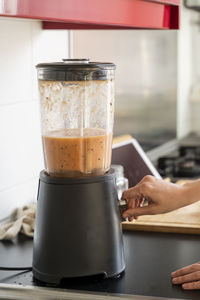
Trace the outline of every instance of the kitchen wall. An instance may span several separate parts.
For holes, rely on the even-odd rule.
[[[74,50],[74,57],[88,57],[94,60],[115,62],[117,66],[116,73],[116,97],[115,118],[114,135],[120,135],[126,133],[131,134],[138,139],[145,150],[168,141],[176,137],[176,122],[177,86],[177,31],[129,30],[122,31],[112,30],[105,31],[97,30],[78,30],[73,32]]]
[[[196,134],[200,135],[200,117],[199,119],[200,111],[200,58],[199,54],[200,44],[200,13],[185,8],[182,3],[181,12],[181,28],[178,33],[178,58],[177,62],[178,70],[178,81],[177,88],[178,86],[177,109],[177,135],[179,138],[183,137],[192,132]]]
[[[70,48],[69,35],[69,31],[43,31],[41,27],[41,22],[16,19],[12,19],[0,18],[0,219],[6,217],[14,207],[20,206],[27,202],[36,200],[38,177],[40,171],[43,167],[43,162],[40,133],[39,112],[39,103],[37,93],[37,83],[35,65],[40,62],[51,61],[55,61],[68,56]]]
[[[178,78],[177,109],[177,134],[180,139],[190,132],[190,117],[189,96],[192,79],[191,76],[191,43],[190,20],[190,11],[186,10],[182,5],[181,24],[181,29],[178,34]]]
[[[200,57],[199,53],[200,45],[200,13],[191,11],[193,12],[190,12],[190,20],[191,42],[191,54],[192,78],[190,88],[189,98],[190,112],[190,121],[191,131],[196,133],[196,134],[200,135]]]

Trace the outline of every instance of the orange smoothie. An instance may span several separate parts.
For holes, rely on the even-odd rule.
[[[70,177],[101,175],[109,170],[111,161],[112,139],[112,134],[106,134],[105,129],[87,128],[83,130],[83,136],[80,136],[80,129],[64,129],[52,132],[42,137],[45,162],[45,166],[48,173],[53,176]]]

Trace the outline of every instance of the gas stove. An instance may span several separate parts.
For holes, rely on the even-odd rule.
[[[166,177],[170,178],[172,182],[175,182],[180,179],[187,179],[194,180],[200,178],[200,144],[195,144],[197,145],[182,145],[178,147],[177,151],[176,151],[171,154],[164,156],[162,156],[158,158],[156,166],[158,171],[163,178],[167,178]]]

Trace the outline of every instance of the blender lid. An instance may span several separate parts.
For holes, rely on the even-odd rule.
[[[114,77],[114,73],[113,73],[116,68],[116,64],[105,62],[90,62],[90,60],[85,58],[86,59],[65,59],[61,62],[43,63],[37,64],[36,67],[38,71],[38,80],[55,81],[79,81],[100,80],[105,80],[110,79]]]
[[[116,69],[116,65],[112,63],[104,62],[90,62],[90,59],[86,58],[82,58],[84,59],[61,59],[64,61],[60,62],[42,63],[36,65],[36,68],[46,68],[54,70],[56,69],[71,70],[71,71],[79,69],[84,69],[82,70],[89,69],[96,69],[111,70]]]

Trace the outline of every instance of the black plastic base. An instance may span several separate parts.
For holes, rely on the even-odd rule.
[[[124,271],[125,267],[122,236],[121,223],[119,211],[117,194],[114,180],[115,176],[113,170],[107,174],[102,176],[79,178],[55,178],[47,175],[43,170],[40,175],[36,220],[34,239],[33,262],[33,274],[36,279],[46,282],[58,284],[62,279],[102,274],[106,277],[113,277]]]

